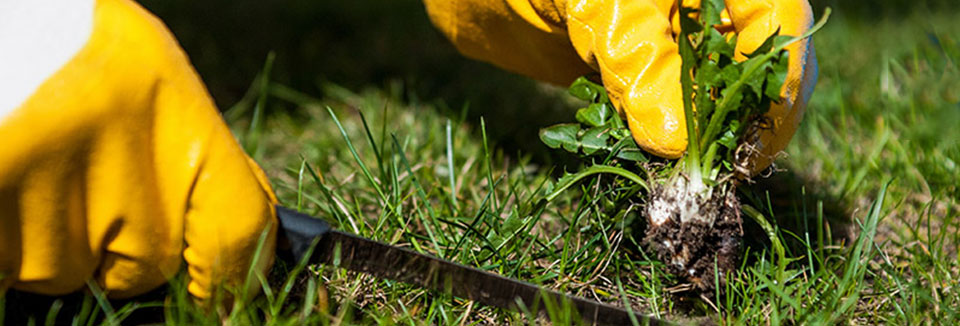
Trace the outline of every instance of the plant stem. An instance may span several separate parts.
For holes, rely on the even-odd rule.
[[[569,177],[569,178],[558,184],[554,191],[545,197],[545,201],[551,201],[561,193],[580,180],[590,175],[602,173],[609,173],[621,176],[641,186],[645,189],[649,190],[647,185],[640,176],[622,168],[610,166],[596,165],[585,169]]]
[[[684,113],[688,144],[687,149],[685,170],[690,178],[695,182],[702,182],[700,171],[700,147],[698,141],[696,119],[694,112],[692,100],[693,94],[692,76],[694,66],[697,60],[691,43],[689,37],[689,31],[682,29],[678,38],[678,45],[680,54],[683,59],[681,66],[681,73],[680,77],[684,109]]]
[[[727,89],[728,94],[737,94],[748,78],[755,74],[763,64],[770,60],[787,46],[793,43],[808,37],[824,26],[831,13],[829,6],[825,11],[823,17],[809,30],[803,34],[775,46],[770,52],[766,53],[758,60],[745,67],[743,72],[738,80],[731,85]],[[733,96],[725,96],[710,119],[699,143],[699,147],[706,147],[709,143],[713,141],[721,126],[728,112],[732,109],[734,104],[728,100]],[[681,75],[681,84],[683,81],[683,75]],[[681,38],[681,44],[685,43]]]
[[[717,143],[712,143],[708,148],[704,156],[703,160],[702,173],[707,176],[711,176],[713,168],[713,162],[719,147]]]

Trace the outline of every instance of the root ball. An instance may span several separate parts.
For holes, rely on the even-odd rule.
[[[691,284],[694,291],[709,292],[714,291],[715,283],[714,277],[716,266],[721,277],[720,284],[725,283],[724,276],[735,268],[740,257],[740,244],[743,236],[739,203],[732,186],[722,186],[704,191],[692,187],[680,176],[676,182],[670,182],[654,190],[645,209],[645,214],[648,218],[648,226],[644,241],[646,247],[657,254],[658,258],[666,264],[670,272]]]

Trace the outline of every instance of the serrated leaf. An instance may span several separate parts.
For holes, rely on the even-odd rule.
[[[698,67],[696,78],[695,78],[698,88],[713,87],[723,81],[720,68],[716,62],[711,60],[706,60]]]
[[[713,26],[721,23],[720,14],[724,7],[724,0],[703,0],[701,3],[701,9],[700,11],[701,19],[704,23],[704,26]]]
[[[726,88],[721,91],[721,97],[720,101],[724,101],[728,103],[734,108],[738,108],[741,106],[740,103],[743,100],[744,94],[743,92],[733,92],[731,88]]]
[[[754,73],[747,76],[741,76],[745,84],[754,95],[759,99],[764,94],[763,89],[763,85],[766,78],[766,72],[772,69],[772,65],[768,60],[764,62],[763,57],[755,57],[749,59],[743,63],[745,67],[749,67],[752,65],[760,65],[757,69],[753,71]]]
[[[737,132],[739,131],[740,125],[739,120],[732,120],[728,126],[728,128],[723,134],[717,141],[721,145],[731,150],[736,148],[738,140],[737,139]]]
[[[579,109],[576,114],[576,120],[591,127],[599,127],[605,125],[612,114],[612,110],[606,103],[594,103],[585,108]]]
[[[772,72],[766,74],[765,96],[775,101],[780,101],[780,92],[788,73],[789,67],[788,52],[783,50],[772,66]]]
[[[513,234],[524,225],[524,218],[518,217],[519,216],[512,211],[502,222],[497,224],[487,236],[487,239],[493,247],[498,247],[513,239]]]
[[[717,141],[719,144],[729,149],[735,149],[737,141],[736,136],[732,131],[728,130],[722,134],[722,135]]]
[[[682,33],[691,34],[699,32],[703,30],[703,29],[699,22],[689,16],[692,13],[697,12],[697,10],[692,8],[686,7],[681,7],[679,11],[679,16],[681,28]]]
[[[706,125],[706,124],[716,107],[716,103],[713,98],[711,98],[709,92],[704,92],[702,95],[700,94],[695,98],[696,102],[696,108],[698,112],[697,116],[699,125]]]
[[[554,188],[561,188],[568,185],[570,183],[574,182],[576,178],[576,175],[574,174],[569,173],[565,172],[563,176],[557,180],[557,181]],[[548,193],[552,192],[552,190],[548,192]]]
[[[577,139],[577,135],[580,130],[579,124],[569,123],[571,124],[560,124],[541,129],[539,135],[542,142],[551,148],[562,148],[570,152],[576,153],[579,147],[579,143]]]
[[[714,27],[721,23],[720,16],[725,0],[701,0],[698,9],[680,6],[678,16],[681,29],[676,37],[679,54],[682,60],[680,80],[686,128],[691,140],[684,155],[688,164],[675,166],[696,167],[693,171],[706,173],[706,184],[715,185],[720,174],[733,170],[733,154],[743,133],[741,121],[750,122],[765,111],[773,101],[779,100],[779,90],[784,86],[788,65],[786,52],[778,52],[792,37],[779,35],[779,30],[768,37],[751,53],[743,53],[748,59],[739,63],[735,58],[738,35],[724,35]],[[633,140],[628,129],[608,100],[605,88],[585,78],[579,78],[569,88],[570,95],[591,103],[576,112],[577,125],[559,125],[541,130],[540,137],[549,147],[559,148],[576,153],[582,158],[612,151],[617,160],[646,161],[647,157]],[[572,183],[571,179],[574,175],[567,174],[555,184],[546,185],[553,193]],[[710,158],[709,162],[700,162],[699,158]]]
[[[610,136],[608,132],[604,132],[605,128],[595,127],[586,131],[581,138],[581,143],[583,152],[588,155],[592,155],[601,150],[608,149],[607,142]]]
[[[733,44],[729,44],[726,38],[717,30],[712,28],[708,30],[700,49],[703,56],[706,57],[713,54],[729,57],[733,57],[735,49]]]
[[[742,65],[739,63],[735,63],[725,66],[721,71],[721,76],[725,84],[728,86],[736,82],[740,77]]]

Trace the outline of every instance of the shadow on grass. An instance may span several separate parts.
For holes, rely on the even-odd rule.
[[[543,86],[525,77],[505,72],[491,65],[465,58],[431,25],[421,0],[316,1],[310,0],[252,1],[181,1],[139,0],[142,4],[162,19],[170,28],[188,54],[219,106],[225,109],[240,99],[263,66],[264,59],[270,51],[275,51],[277,59],[270,80],[319,98],[324,98],[322,83],[330,82],[355,91],[367,87],[386,89],[399,80],[403,99],[411,103],[427,101],[450,117],[458,118],[462,107],[468,103],[470,108],[465,118],[467,123],[476,124],[481,116],[486,117],[489,139],[510,155],[520,152],[531,155],[544,165],[555,165],[564,159],[549,153],[536,137],[538,129],[559,122],[572,120],[573,110],[556,91],[545,91]],[[879,1],[813,0],[814,12],[819,15],[829,5],[839,15],[858,20],[905,17],[916,11],[952,10],[954,0],[883,0]],[[279,109],[274,105],[267,111]]]
[[[769,218],[772,212],[775,224],[784,234],[783,238],[789,250],[793,251],[790,257],[799,257],[806,250],[805,243],[815,246],[819,245],[818,234],[822,234],[823,246],[850,244],[857,235],[855,221],[851,219],[853,208],[847,201],[829,194],[820,186],[818,181],[793,171],[782,171],[765,178],[757,178],[756,183],[743,188],[741,199],[743,203],[752,205]],[[761,248],[770,244],[766,236],[744,236],[745,245],[754,248]],[[763,235],[764,231],[752,219],[744,218],[744,232],[748,235]]]
[[[226,109],[238,101],[263,67],[264,60],[271,50],[277,54],[270,80],[318,98],[324,98],[323,83],[333,83],[354,91],[369,87],[389,89],[399,81],[402,100],[409,103],[428,102],[452,118],[459,118],[462,106],[469,105],[466,122],[478,126],[480,115],[486,118],[490,139],[510,154],[520,151],[540,156],[544,150],[537,137],[538,128],[573,118],[574,110],[564,103],[563,92],[550,89],[528,78],[500,70],[492,65],[464,58],[430,22],[422,3],[415,0],[320,1],[296,0],[272,1],[171,1],[141,0],[142,4],[167,24],[185,50],[221,109]],[[283,109],[272,105],[268,110]]]
[[[5,315],[0,324],[9,325],[32,325],[30,321],[37,325],[97,325],[106,324],[105,314],[93,296],[80,291],[62,296],[48,296],[18,291],[10,289],[5,296]],[[118,300],[108,300],[112,309],[132,305],[139,306],[119,323],[125,325],[164,324],[164,308],[162,304],[167,294],[167,287],[161,287],[148,293],[128,299]]]

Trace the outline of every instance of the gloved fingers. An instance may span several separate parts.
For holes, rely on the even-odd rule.
[[[15,281],[14,288],[31,292],[58,295],[85,288],[88,280],[95,279],[109,297],[123,297],[143,293],[161,284],[179,270],[182,238],[182,209],[172,209],[164,199],[170,192],[160,189],[156,171],[153,104],[157,73],[165,68],[154,60],[167,54],[164,46],[175,43],[158,35],[160,23],[132,1],[99,0],[95,6],[93,28],[84,46],[33,91],[0,126],[0,189],[0,220],[18,234],[14,237],[0,237],[0,257],[11,251],[17,251],[16,260],[0,259],[0,274],[7,273]]]
[[[248,272],[265,273],[273,261],[277,225],[274,206],[276,199],[262,171],[244,152],[231,133],[213,103],[202,83],[181,52],[171,58],[177,61],[168,66],[177,67],[163,78],[163,84],[157,88],[156,113],[155,117],[158,165],[165,179],[160,181],[164,186],[188,190],[175,200],[184,200],[183,238],[185,245],[183,256],[188,265],[188,273],[191,279],[188,285],[189,292],[202,301],[209,299],[221,289],[229,291],[223,294],[245,295],[260,289],[257,278],[248,280]],[[260,256],[255,255],[260,245]]]
[[[724,8],[720,14],[720,23],[714,26],[713,27],[723,34],[735,31],[729,12]],[[672,28],[675,35],[678,35],[681,29],[680,21],[678,13],[678,8],[674,5],[670,13]],[[689,8],[701,8],[701,0],[685,0],[682,5]],[[690,15],[691,18],[697,18],[699,14],[695,12]],[[656,0],[660,2],[671,2],[675,4],[677,1],[663,0]],[[661,4],[661,6],[665,6],[667,4]]]
[[[812,9],[806,0],[726,0],[725,4],[735,30],[738,34],[737,54],[750,53],[762,44],[765,39],[779,29],[780,35],[787,35],[798,36],[810,29],[813,23]],[[793,47],[798,49],[803,47],[807,42],[797,42]],[[798,63],[797,68],[803,66]]]
[[[687,139],[686,121],[683,108],[682,93],[679,82],[681,66],[681,58],[677,55],[664,55],[663,62],[645,72],[639,79],[632,83],[627,93],[621,101],[621,106],[626,116],[629,128],[639,146],[658,156],[671,159],[678,158],[686,151]]]
[[[153,289],[165,283],[168,275],[159,269],[156,263],[137,257],[132,257],[112,252],[108,252],[103,255],[99,269],[95,279],[103,291],[113,299],[120,299],[132,297],[141,294],[147,289]]]
[[[190,291],[200,299],[208,298],[216,285],[236,286],[245,280],[260,238],[265,235],[262,257],[253,270],[264,271],[272,260],[275,226],[274,197],[264,176],[238,146],[183,52],[161,22],[131,0],[97,0],[94,30],[84,48],[45,82],[0,125],[0,139],[7,140],[0,149],[0,292],[9,287],[45,294],[65,294],[82,288],[93,277],[111,298],[143,294],[179,272],[182,253],[190,266]]]
[[[559,85],[566,86],[578,77],[592,72],[591,68],[584,64],[573,50],[564,26],[566,18],[564,0],[424,0],[425,7],[432,22],[464,56],[490,63],[507,70]]]
[[[806,105],[816,83],[818,71],[815,50],[811,43],[804,65],[799,88],[792,101],[786,98],[782,98],[780,103],[776,103],[771,106],[767,114],[771,119],[771,128],[762,132],[758,141],[759,153],[753,153],[751,171],[755,175],[769,167],[781,152],[789,143],[798,128],[804,114]]]
[[[184,254],[191,280],[188,289],[194,296],[202,300],[210,298],[218,287],[234,292],[225,294],[246,295],[254,293],[259,287],[256,273],[265,273],[272,263],[275,249],[275,235],[277,227],[274,204],[275,199],[259,168],[252,163],[232,137],[224,125],[213,136],[209,143],[209,151],[202,161],[189,202],[189,208],[185,218],[185,234],[186,247]]]
[[[631,131],[639,146],[656,155],[668,158],[677,158],[684,152],[687,140],[679,80],[681,63],[669,16],[673,6],[670,1],[634,0],[591,1],[586,0],[576,0],[568,3],[567,7],[569,32],[572,43],[583,60],[600,71],[603,82],[613,103],[626,117]]]
[[[807,101],[816,82],[817,66],[812,42],[807,38],[786,47],[789,53],[789,70],[781,94],[780,102],[772,105],[767,115],[769,119],[769,128],[761,132],[756,148],[760,151],[754,154],[752,170],[756,173],[766,168],[791,139],[803,115]],[[757,1],[737,0],[726,0],[725,3],[738,37],[736,52],[739,59],[744,59],[743,53],[751,53],[768,37],[779,30],[780,35],[798,36],[806,32],[813,25],[813,13],[807,0],[761,0]]]

